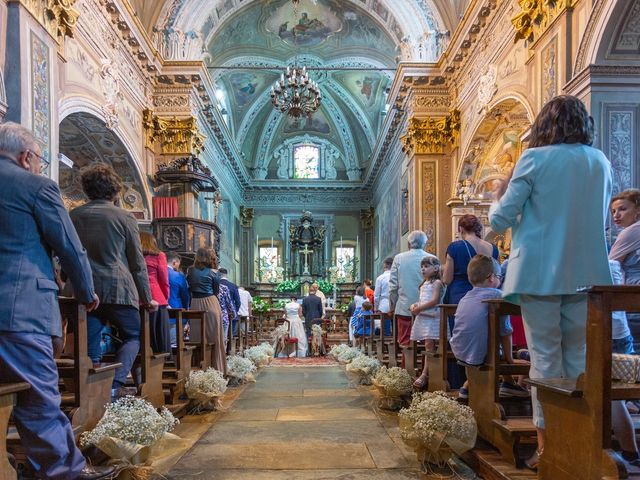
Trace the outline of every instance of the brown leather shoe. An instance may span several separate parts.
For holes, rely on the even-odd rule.
[[[116,466],[94,466],[86,465],[82,470],[80,474],[76,480],[97,480],[101,479],[114,478],[116,472]]]

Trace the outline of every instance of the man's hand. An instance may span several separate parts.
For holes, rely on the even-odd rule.
[[[150,312],[154,312],[158,310],[159,306],[159,304],[157,301],[153,300],[147,304],[143,307]]]
[[[87,312],[91,312],[97,309],[100,303],[99,298],[96,293],[94,293],[92,302],[86,304],[86,310]]]

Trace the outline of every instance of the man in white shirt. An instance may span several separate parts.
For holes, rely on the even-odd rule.
[[[385,320],[389,319],[391,317],[390,313],[391,311],[389,297],[389,288],[390,270],[393,263],[393,257],[388,257],[383,262],[383,273],[376,278],[375,285],[374,303],[376,311],[382,313]],[[379,321],[376,319],[376,328],[380,328]]]
[[[247,322],[252,313],[251,304],[252,306],[252,295],[243,287],[241,285],[238,289],[240,300],[240,307],[238,311],[238,314],[240,318],[240,326],[241,332],[244,327],[246,333],[246,328]],[[243,323],[245,325],[243,328]]]

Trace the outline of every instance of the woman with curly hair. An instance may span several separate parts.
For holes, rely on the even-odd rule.
[[[503,289],[504,298],[521,306],[526,338],[531,358],[530,378],[577,378],[585,369],[587,300],[586,295],[575,293],[580,286],[612,284],[604,232],[612,186],[611,165],[603,153],[591,146],[594,134],[593,120],[580,100],[572,96],[558,96],[544,105],[532,126],[529,145],[517,163],[510,179],[496,191],[496,202],[491,206],[489,217],[492,228],[498,233],[512,227],[512,248]],[[538,432],[538,448],[536,454],[525,463],[534,469],[544,448],[544,421],[542,409],[534,388],[532,392],[533,419]]]
[[[194,265],[187,271],[187,280],[192,294],[191,309],[206,312],[205,330],[207,341],[214,344],[212,363],[214,368],[221,372],[226,374],[227,369],[226,358],[226,352],[222,310],[218,297],[220,293],[220,276],[217,272],[218,262],[216,252],[211,248],[203,248],[197,249]],[[194,331],[192,326],[192,335]]]

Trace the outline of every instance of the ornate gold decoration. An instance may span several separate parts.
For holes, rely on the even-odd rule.
[[[6,3],[18,3],[24,6],[60,45],[62,45],[66,36],[73,38],[74,29],[76,25],[80,12],[73,7],[77,0],[10,0]]]
[[[437,245],[437,199],[436,195],[437,189],[436,163],[432,161],[422,163],[422,229],[427,235],[428,239],[426,247],[427,251],[435,253]]]
[[[566,10],[572,8],[577,0],[517,0],[521,10],[511,21],[516,31],[515,41],[524,40],[532,42],[540,37],[544,33],[555,18]]]
[[[374,228],[375,222],[375,211],[373,207],[368,207],[370,208],[360,210],[361,225],[363,229],[366,230]]]
[[[204,143],[205,137],[199,131],[195,117],[190,117],[179,119],[177,117],[167,118],[162,118],[156,115],[151,110],[147,109],[143,111],[143,125],[146,131],[146,146],[153,150],[156,142],[160,143],[160,154],[165,155],[177,155],[190,154],[197,155],[204,150]]]
[[[417,153],[443,153],[444,149],[447,144],[455,144],[460,128],[460,112],[452,109],[447,117],[439,119],[430,118],[424,119],[419,119],[414,117],[410,119],[406,135],[401,138],[405,151],[414,151]]]
[[[240,223],[243,228],[251,228],[254,216],[254,209],[242,206],[240,208]]]

